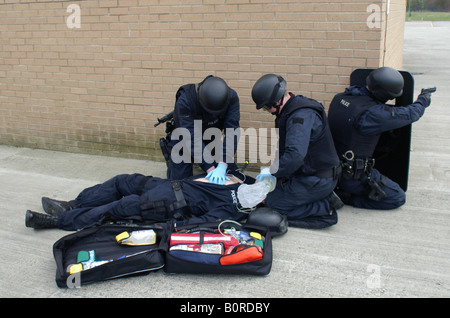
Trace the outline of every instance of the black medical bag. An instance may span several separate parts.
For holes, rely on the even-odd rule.
[[[56,273],[56,285],[61,288],[71,288],[95,282],[133,275],[141,275],[161,269],[168,273],[229,274],[266,275],[270,273],[272,262],[272,240],[268,228],[242,224],[230,221],[211,223],[196,224],[177,227],[175,222],[170,221],[165,223],[159,223],[146,225],[130,223],[126,224],[116,223],[97,224],[67,235],[55,242],[53,246],[54,258],[57,266]],[[143,231],[153,231],[155,238],[153,244],[132,246],[119,243],[119,239],[124,233],[128,234]],[[175,240],[181,237],[181,241]]]

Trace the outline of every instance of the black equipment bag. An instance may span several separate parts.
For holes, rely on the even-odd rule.
[[[399,184],[404,191],[407,191],[409,173],[411,134],[412,124],[391,131],[385,132],[381,135],[374,153],[375,167],[382,174]],[[399,71],[404,80],[403,94],[395,99],[395,106],[405,106],[413,103],[414,93],[414,78],[409,72],[403,71]],[[366,86],[366,77],[375,69],[355,69],[350,76],[350,86]]]
[[[164,269],[165,273],[223,274],[269,275],[272,264],[272,241],[269,229],[261,226],[240,224],[233,221],[225,221],[223,222],[187,225],[179,227],[174,227],[167,241],[166,263]],[[250,240],[244,241],[249,238],[249,234],[253,235]],[[234,231],[234,235],[228,234]]]
[[[103,224],[89,227],[63,237],[53,244],[53,252],[57,267],[55,280],[58,287],[63,288],[71,288],[90,283],[100,281],[132,275],[147,274],[151,271],[161,269],[164,265],[164,250],[167,228],[167,224],[157,224],[145,226],[112,224]],[[155,234],[155,243],[150,245],[132,246],[119,244],[115,237],[124,232],[142,231],[151,229]],[[80,261],[80,254],[91,259],[83,264],[90,264],[87,268],[77,272],[71,274],[71,270],[83,265]],[[94,260],[101,263],[95,267],[89,268]]]
[[[133,275],[141,275],[164,268],[166,273],[199,273],[268,275],[271,269],[272,261],[272,241],[269,228],[253,225],[242,225],[233,221],[226,221],[219,223],[194,224],[176,228],[174,220],[163,223],[147,224],[131,223],[127,224],[115,223],[96,224],[65,236],[54,243],[53,248],[54,258],[57,266],[55,282],[59,288],[71,288],[95,282]],[[202,252],[176,251],[171,250],[171,241],[172,234],[189,233],[201,233],[202,238],[198,243],[206,243],[205,235],[214,234],[221,238],[229,239],[230,235],[219,231],[219,225],[222,230],[231,229],[251,233],[255,236],[261,235],[258,246],[253,246],[257,239],[252,238],[250,245],[242,244],[235,239],[229,245],[223,244],[221,252],[224,255],[215,255],[216,259],[231,255],[231,257],[250,254],[250,261],[226,265],[215,265],[202,262]],[[154,244],[138,246],[120,245],[117,239],[119,235],[125,232],[144,231],[153,230],[156,237]],[[80,260],[80,254],[90,259],[86,268]],[[188,249],[196,249],[199,244],[189,242]],[[93,268],[91,261],[102,262]],[[190,254],[190,260],[186,259],[186,254]],[[76,267],[80,271],[70,272]],[[258,259],[254,260],[256,254]]]

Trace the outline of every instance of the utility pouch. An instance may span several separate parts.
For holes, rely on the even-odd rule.
[[[361,159],[355,159],[354,162],[354,174],[353,178],[356,180],[358,180],[362,178],[363,174],[365,174],[365,161]]]
[[[147,221],[158,222],[168,221],[172,218],[179,219],[183,219],[184,216],[189,216],[190,212],[183,194],[182,189],[182,185],[181,181],[171,181],[171,187],[173,191],[174,197],[175,200],[164,199],[158,200],[149,200],[146,195],[141,195],[140,200],[140,204],[141,214],[143,218]],[[168,188],[167,191],[171,191]]]
[[[160,145],[161,151],[166,162],[167,164],[170,160],[170,149],[166,138],[162,137],[159,142],[160,142]]]
[[[170,207],[169,203],[167,199],[158,200],[154,201],[149,201],[143,196],[141,196],[141,202],[140,206],[141,212],[142,217],[147,221],[158,222],[166,221],[171,218],[170,211]]]
[[[357,158],[355,160],[353,152],[348,152],[343,157],[341,161],[341,178],[344,180],[363,180],[368,177],[365,176],[370,173],[375,164],[375,160],[372,158],[365,159]],[[350,157],[346,157],[348,153],[352,154]]]

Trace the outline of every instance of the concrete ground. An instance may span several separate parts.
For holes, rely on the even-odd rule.
[[[225,297],[253,298],[258,297],[288,298],[293,297],[420,297],[450,297],[450,209],[449,205],[450,185],[450,114],[448,102],[450,98],[450,22],[407,22],[406,27],[404,57],[404,68],[415,76],[417,95],[421,88],[437,85],[438,89],[432,99],[432,105],[421,120],[413,125],[410,176],[406,205],[394,211],[370,211],[345,206],[339,212],[339,224],[327,229],[313,230],[290,228],[286,235],[273,239],[274,258],[270,276],[264,277],[178,274],[169,276],[161,270],[145,276],[119,279],[87,285],[77,289],[58,289],[55,283],[55,264],[52,252],[53,242],[69,233],[57,229],[37,231],[23,226],[26,209],[41,211],[40,198],[46,196],[62,199],[72,199],[84,188],[103,181],[117,174],[138,172],[149,175],[164,177],[165,167],[164,163],[0,146],[0,213],[1,217],[0,230],[2,242],[0,246],[0,297],[34,297],[55,298],[78,297]]]

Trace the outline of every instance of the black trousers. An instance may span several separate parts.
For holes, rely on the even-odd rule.
[[[153,177],[149,177],[139,174],[122,174],[114,177],[105,182],[83,190],[75,200],[76,208],[63,213],[59,219],[59,228],[70,231],[77,230],[100,221],[104,217],[107,212],[118,217],[125,217],[141,216],[141,195],[150,200],[161,200],[166,199],[169,201],[175,201],[174,191],[169,180]]]

